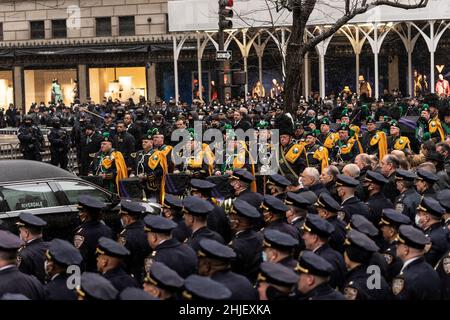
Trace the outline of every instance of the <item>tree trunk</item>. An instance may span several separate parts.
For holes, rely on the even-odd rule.
[[[306,25],[302,20],[303,18],[300,6],[299,6],[293,10],[293,23],[291,37],[288,45],[286,57],[286,78],[284,86],[284,108],[286,113],[288,112],[294,114],[302,94],[302,73],[304,61],[304,57],[305,49],[303,41],[305,25]]]

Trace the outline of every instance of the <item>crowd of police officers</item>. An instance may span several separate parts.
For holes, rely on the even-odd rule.
[[[20,214],[17,229],[19,237],[8,231],[0,231],[0,298],[5,299],[61,299],[140,300],[163,299],[302,300],[381,300],[385,299],[418,300],[450,298],[450,261],[449,240],[450,202],[449,174],[450,166],[450,108],[447,100],[429,96],[424,99],[410,99],[390,105],[381,101],[368,101],[344,94],[329,101],[303,101],[295,114],[284,114],[281,99],[227,100],[223,106],[217,103],[191,105],[159,102],[151,108],[143,98],[138,105],[131,101],[124,105],[109,100],[100,105],[53,106],[50,110],[36,106],[24,118],[18,134],[24,158],[39,161],[44,139],[38,125],[44,116],[52,127],[48,135],[53,164],[67,169],[67,155],[71,147],[76,148],[80,176],[97,176],[103,187],[123,195],[120,182],[133,178],[141,185],[144,199],[161,203],[161,215],[151,215],[136,201],[122,197],[119,214],[123,229],[117,234],[101,219],[107,204],[88,195],[80,195],[78,204],[80,225],[67,239],[45,239],[46,221],[26,212]],[[249,151],[251,142],[238,139],[235,129],[255,129],[255,136],[270,136],[270,129],[278,129],[280,134],[275,170],[253,160]],[[233,140],[222,154],[201,143],[192,129],[195,121],[201,121],[203,127],[221,129],[225,139]],[[168,194],[165,184],[168,174],[188,176],[183,195]],[[169,135],[176,129],[187,132],[187,154],[176,153]],[[220,177],[227,182],[233,193],[230,199],[215,199],[217,186],[209,177]],[[403,118],[416,115],[415,132],[404,133]],[[271,141],[257,146],[261,153],[269,156],[274,147]],[[263,189],[256,193],[256,179],[264,172]],[[78,282],[73,280],[73,270],[79,270]],[[73,126],[70,133],[64,127]]]

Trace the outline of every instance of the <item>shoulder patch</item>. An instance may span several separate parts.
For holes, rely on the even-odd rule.
[[[90,153],[89,156],[90,158],[94,158],[96,155],[96,153]]]
[[[121,236],[119,237],[118,238],[118,243],[124,246],[125,246],[126,242],[127,242],[126,237],[122,236]]]
[[[446,274],[450,275],[450,257],[448,256],[443,259],[443,270],[444,270]],[[450,253],[449,254],[450,256]]]
[[[386,261],[389,266],[391,264],[393,260],[393,256],[391,254],[385,253],[383,254]]]
[[[81,247],[84,242],[85,239],[84,236],[82,236],[78,234],[74,236],[74,245],[78,250]]]
[[[402,291],[404,287],[404,282],[405,282],[403,278],[395,278],[392,283],[392,290],[394,295],[397,295],[402,292]]]

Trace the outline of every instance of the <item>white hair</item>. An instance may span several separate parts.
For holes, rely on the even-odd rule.
[[[345,174],[344,172],[347,171],[349,176],[354,178],[358,178],[360,175],[360,168],[355,164],[349,164],[345,165],[342,171]]]
[[[314,181],[314,182],[318,182],[320,179],[320,174],[318,170],[316,168],[312,167],[309,167],[305,168],[303,173],[309,177],[310,177],[315,180]]]

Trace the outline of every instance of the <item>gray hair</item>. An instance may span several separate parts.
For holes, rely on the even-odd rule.
[[[350,176],[350,177],[357,178],[360,176],[360,168],[355,164],[348,164],[343,168],[342,172],[347,171]]]
[[[309,177],[311,177],[313,180],[314,178],[314,182],[318,182],[320,179],[320,174],[318,170],[316,168],[312,167],[308,167],[304,169],[303,173]]]

